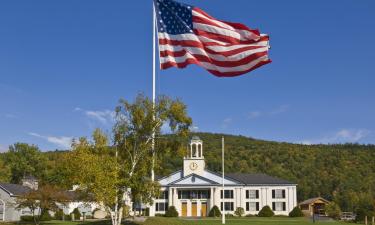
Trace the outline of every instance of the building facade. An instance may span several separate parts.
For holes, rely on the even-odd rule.
[[[161,186],[161,194],[158,198],[154,200],[154,204],[150,208],[150,217],[159,214],[164,214],[170,205],[175,207],[181,217],[203,217],[207,216],[212,207],[216,205],[223,212],[233,214],[238,207],[244,208],[245,214],[256,215],[263,207],[267,205],[271,207],[276,215],[287,215],[297,204],[296,184],[292,182],[262,174],[251,174],[231,173],[225,174],[224,181],[224,190],[222,186],[222,174],[210,171],[205,168],[205,161],[203,151],[203,142],[197,137],[193,137],[190,143],[188,156],[183,158],[183,168],[167,176],[157,179]]]

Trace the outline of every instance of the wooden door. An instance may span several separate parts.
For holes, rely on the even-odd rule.
[[[183,202],[181,208],[181,216],[183,217],[187,217],[187,203],[185,202]]]
[[[191,210],[192,214],[191,216],[193,217],[197,217],[197,202],[193,202],[192,205],[192,212]]]
[[[207,203],[205,202],[201,204],[201,217],[206,217],[207,213]]]

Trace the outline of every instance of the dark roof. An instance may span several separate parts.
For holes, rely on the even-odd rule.
[[[311,198],[304,201],[298,204],[301,205],[310,204],[314,203],[318,200],[320,200],[324,202],[329,203],[329,201],[321,197],[314,197],[316,198]]]
[[[225,176],[231,178],[240,182],[247,185],[259,185],[263,184],[274,185],[287,185],[294,184],[296,183],[292,182],[282,179],[274,177],[264,174],[257,174],[239,173],[227,173],[229,174],[225,174]]]
[[[11,195],[13,195],[17,196],[25,194],[31,191],[32,189],[28,187],[17,184],[1,183],[0,184],[0,188],[7,192]]]

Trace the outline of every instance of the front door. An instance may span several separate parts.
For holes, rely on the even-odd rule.
[[[193,202],[192,205],[192,212],[191,210],[192,214],[191,216],[193,217],[197,217],[197,202]]]
[[[181,208],[181,216],[183,217],[187,217],[187,203],[185,202],[183,202]]]
[[[201,204],[201,215],[202,217],[206,217],[207,213],[207,203],[205,202]]]

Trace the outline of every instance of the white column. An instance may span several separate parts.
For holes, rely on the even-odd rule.
[[[214,204],[214,188],[211,187],[210,190],[210,199],[209,206],[207,207],[208,213],[213,206]]]

